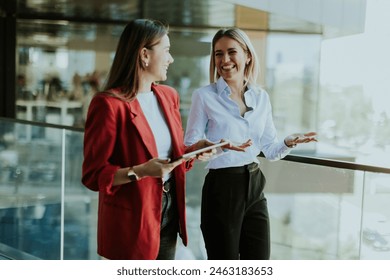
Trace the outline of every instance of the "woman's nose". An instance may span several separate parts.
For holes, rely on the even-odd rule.
[[[222,58],[223,62],[226,62],[230,60],[230,58],[229,54],[224,54]]]

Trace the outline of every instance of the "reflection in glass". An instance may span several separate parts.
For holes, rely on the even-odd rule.
[[[66,131],[60,128],[35,126],[1,120],[0,125],[0,244],[2,249],[9,248],[0,254],[12,254],[11,258],[24,253],[23,258],[57,259],[96,259],[96,250],[95,239],[96,225],[95,216],[96,194],[87,190],[81,185],[82,141],[83,133],[78,131]],[[64,190],[66,195],[62,196]]]
[[[364,181],[365,185],[364,200],[364,210],[362,220],[362,237],[361,259],[375,259],[390,260],[390,208],[389,204],[390,194],[390,174],[371,173],[367,173]]]
[[[346,170],[328,167],[282,161],[272,162],[262,159],[262,169],[267,179],[266,194],[268,198],[271,221],[272,259],[359,259],[360,235],[362,209],[363,171]]]

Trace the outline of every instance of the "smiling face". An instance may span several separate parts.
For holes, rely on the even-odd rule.
[[[145,65],[145,74],[152,82],[159,81],[165,81],[167,78],[167,71],[169,66],[174,60],[170,53],[170,41],[168,36],[164,35],[158,43],[154,45],[150,48],[143,48],[143,61]]]
[[[240,82],[244,81],[244,73],[246,65],[250,60],[250,59],[247,53],[237,41],[228,37],[224,36],[218,40],[215,44],[214,49],[214,56],[215,66],[218,74],[227,82]]]

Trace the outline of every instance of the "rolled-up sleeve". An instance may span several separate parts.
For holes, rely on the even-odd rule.
[[[110,163],[110,158],[115,145],[117,130],[117,119],[110,103],[109,100],[100,96],[95,96],[92,100],[89,109],[85,126],[84,145],[84,159],[82,167],[82,183],[88,188],[94,191],[104,191],[109,194],[114,192],[113,185],[114,175],[120,167]]]
[[[264,131],[262,136],[260,140],[261,149],[267,159],[273,161],[278,160],[286,156],[292,150],[284,144],[284,140],[280,141],[277,136],[277,132],[273,122],[271,105],[268,100],[267,106],[267,117],[265,123]]]

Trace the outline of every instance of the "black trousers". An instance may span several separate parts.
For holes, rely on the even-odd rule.
[[[210,170],[205,179],[202,194],[201,223],[201,228],[205,243],[208,259],[221,260],[238,259],[257,260],[270,258],[270,229],[267,202],[263,192],[265,184],[265,177],[259,168],[257,163],[253,163],[242,167],[235,167]]]
[[[160,242],[160,246],[158,255],[156,259],[159,260],[174,260],[175,258],[177,240],[178,232],[178,214],[176,198],[176,192],[175,187],[174,180],[169,180],[164,186],[170,191],[163,191],[162,198],[162,217],[161,221]]]

